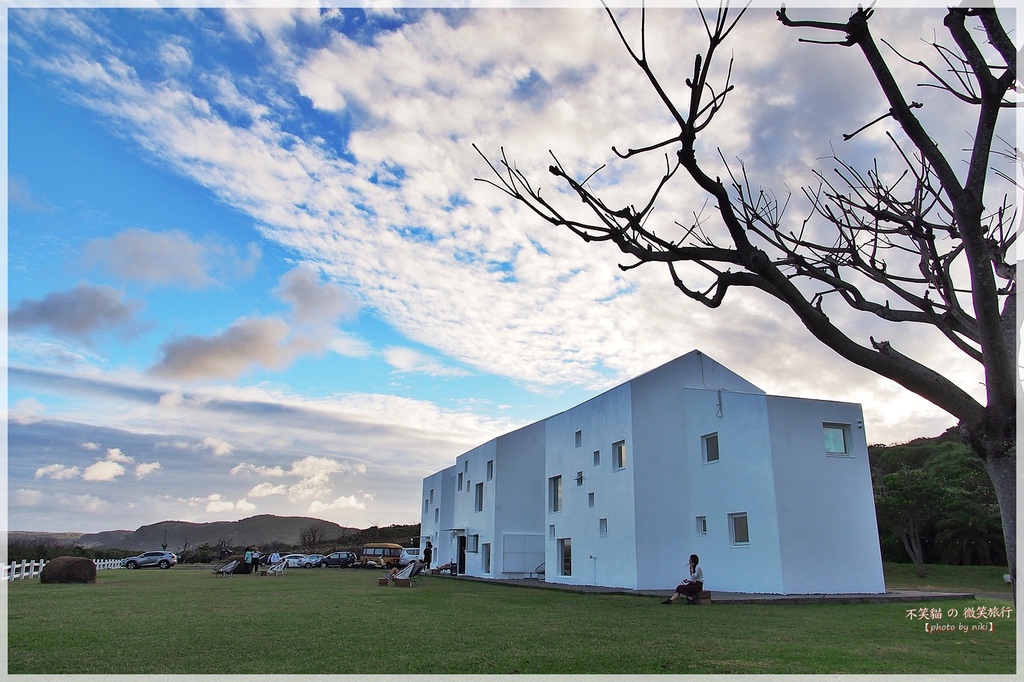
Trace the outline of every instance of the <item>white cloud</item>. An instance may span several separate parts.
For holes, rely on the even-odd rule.
[[[261,483],[251,488],[247,493],[246,497],[265,497],[277,495],[284,495],[287,491],[287,486],[283,485],[275,485],[268,483]]]
[[[19,488],[12,492],[10,499],[10,505],[13,507],[33,507],[40,506],[46,501],[47,497],[42,491],[31,489]]]
[[[128,464],[132,463],[135,459],[125,454],[118,448],[108,448],[106,452],[106,460],[112,462],[118,462]]]
[[[99,444],[92,442],[85,442],[80,446],[84,449],[94,451],[99,449]]]
[[[9,418],[19,423],[26,424],[32,423],[40,420],[45,411],[45,406],[38,400],[34,398],[25,398],[18,401],[9,408]]]
[[[307,513],[315,515],[330,511],[350,509],[366,509],[366,504],[352,495],[337,498],[330,502],[324,503],[317,501],[312,502],[307,509]]]
[[[71,468],[61,464],[52,464],[37,469],[35,473],[35,479],[47,477],[57,480],[63,480],[77,478],[80,474],[79,468],[72,466]]]
[[[81,478],[86,481],[93,481],[102,482],[111,481],[125,474],[126,470],[123,465],[115,461],[99,461],[85,468]]]
[[[210,451],[214,456],[221,457],[228,456],[233,453],[233,446],[228,442],[216,437],[205,437],[201,443],[201,447]]]
[[[150,463],[140,463],[135,468],[135,476],[137,479],[141,479],[156,471],[161,470],[161,464],[158,462],[154,462]]]

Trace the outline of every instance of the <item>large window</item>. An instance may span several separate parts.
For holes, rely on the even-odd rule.
[[[626,452],[625,441],[620,441],[612,444],[612,451],[613,465],[615,469],[623,469],[626,465]]]
[[[741,513],[729,514],[730,538],[732,545],[748,545],[750,540],[749,537],[747,514],[745,512]]]
[[[483,510],[484,502],[484,484],[481,482],[476,484],[475,497],[475,511],[479,512]]]
[[[574,435],[574,439],[575,447],[580,448],[582,445],[582,431],[576,430]]]
[[[702,437],[702,456],[704,464],[719,461],[719,438],[717,433],[711,433]]]
[[[560,512],[562,509],[562,476],[556,476],[549,479],[549,508],[551,512]]]
[[[847,456],[850,454],[849,447],[849,425],[839,424],[831,424],[827,423],[823,425],[826,454],[832,456]]]
[[[471,534],[467,536],[467,552],[474,553],[478,553],[480,545],[479,540],[479,534]]]
[[[560,559],[559,566],[561,576],[572,576],[571,538],[563,538],[558,540],[558,554]]]

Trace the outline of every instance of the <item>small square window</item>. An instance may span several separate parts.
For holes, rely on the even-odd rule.
[[[706,516],[696,516],[696,531],[698,535],[707,535],[707,521]]]
[[[847,456],[850,454],[849,447],[849,425],[837,424],[829,424],[827,423],[823,425],[826,454],[832,456]]]
[[[595,507],[595,494],[594,492],[590,492],[589,494],[588,492],[588,507],[593,508]]]
[[[466,551],[472,553],[479,553],[479,534],[472,534],[467,536],[467,542]]]
[[[608,523],[607,518],[600,518],[599,521],[599,537],[606,537],[608,534]]]
[[[600,466],[601,460],[601,455],[600,450],[596,450],[593,454],[593,466]]]
[[[624,469],[626,465],[626,450],[624,441],[620,441],[612,444],[612,453],[614,468],[617,469]]]
[[[713,433],[702,436],[702,447],[703,463],[709,463],[719,461],[719,438],[717,433]]]
[[[582,431],[578,429],[575,433],[575,447],[578,448],[582,446]]]
[[[747,515],[746,513],[729,514],[731,545],[749,545],[749,533]]]

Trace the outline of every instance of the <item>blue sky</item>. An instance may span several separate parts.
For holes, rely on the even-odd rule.
[[[556,198],[564,191],[547,179],[548,149],[582,173],[611,160],[610,150],[659,138],[667,122],[601,13],[591,9],[379,10],[342,9],[10,9],[8,24],[8,528],[22,530],[93,532],[166,520],[230,520],[262,513],[315,516],[351,526],[417,522],[421,480],[473,446],[573,405],[697,347],[770,393],[862,402],[873,443],[937,434],[954,421],[918,398],[842,361],[816,344],[778,305],[752,294],[737,295],[720,311],[706,311],[675,292],[664,269],[652,266],[622,273],[617,252],[551,228],[476,179],[489,174],[473,143],[495,158],[502,147]],[[734,46],[740,89],[715,140],[778,190],[799,185],[842,134],[875,117],[881,100],[854,53],[800,44],[765,11],[753,11]],[[979,373],[938,339],[897,329],[881,331],[974,386]],[[891,38],[913,47],[941,21],[941,10],[893,10],[885,20]],[[692,9],[659,11],[651,54],[700,37]],[[654,163],[608,168],[605,191],[624,200],[659,167]],[[665,215],[686,215],[701,201],[684,187],[666,200]],[[886,154],[882,131],[863,135],[852,155]],[[663,59],[658,68],[681,83],[687,60]],[[850,318],[864,340],[879,327]]]

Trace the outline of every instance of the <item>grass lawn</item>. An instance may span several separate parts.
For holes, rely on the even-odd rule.
[[[421,577],[412,588],[378,587],[378,572],[353,569],[291,569],[282,577],[235,576],[217,579],[208,568],[181,566],[168,570],[103,570],[93,585],[43,585],[37,580],[11,582],[7,585],[9,674],[290,674],[475,673],[480,674],[797,673],[1015,674],[1015,615],[979,619],[947,616],[950,609],[1012,606],[1003,599],[882,604],[661,606],[657,597],[606,595],[504,586],[446,577]],[[942,608],[943,618],[931,623],[968,627],[967,631],[925,632],[926,621],[907,618],[907,610]],[[968,629],[972,625],[994,622],[994,632]]]

